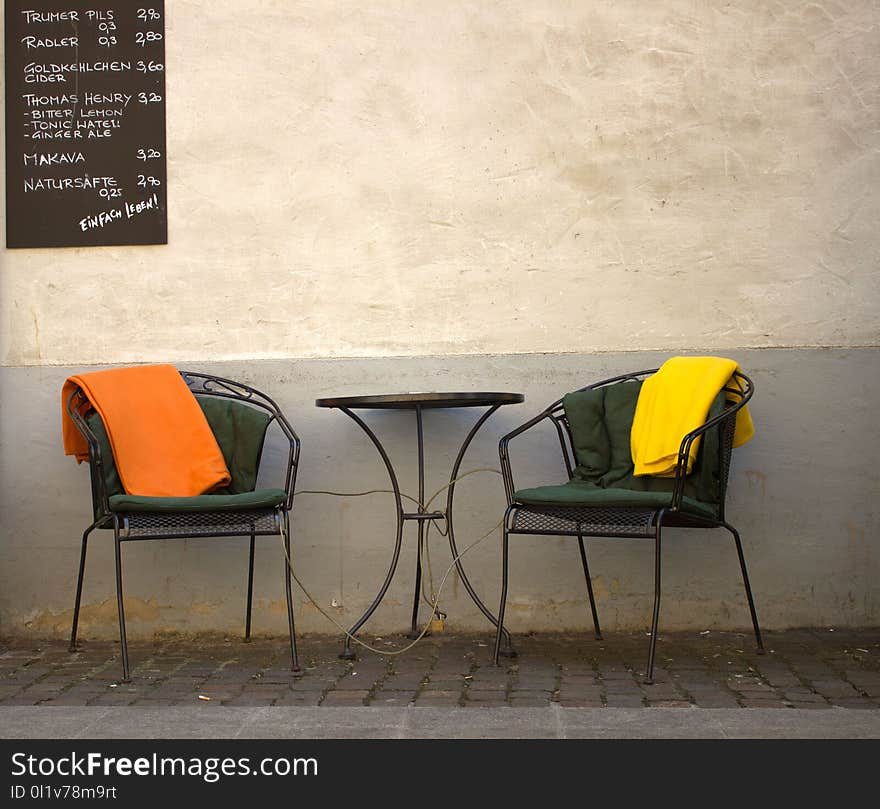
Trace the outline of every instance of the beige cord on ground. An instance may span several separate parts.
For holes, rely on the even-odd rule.
[[[442,536],[449,536],[448,518],[444,517],[447,521],[447,529],[443,531],[436,527],[435,521],[429,521],[425,531],[424,540],[426,569],[428,576],[423,578],[421,597],[431,607],[438,613],[439,592],[435,594],[429,547],[429,533],[432,527]],[[438,490],[430,497],[421,509],[427,511],[432,502],[441,494],[460,480],[475,473],[486,472],[501,474],[499,470],[492,468],[476,468],[461,474]],[[424,590],[425,578],[430,585],[431,597],[427,597]]]
[[[460,559],[473,548],[497,530],[503,523],[503,518],[496,525],[455,556],[442,578],[436,594],[433,593],[433,578],[430,566],[430,559],[427,546],[430,528],[433,521],[429,521],[424,537],[424,542],[428,571],[431,582],[432,597],[430,601],[425,596],[423,588],[421,595],[433,610],[421,633],[406,646],[398,650],[381,650],[371,646],[353,635],[324,610],[306,588],[294,571],[292,561],[284,544],[282,535],[282,548],[291,576],[309,600],[319,612],[339,629],[351,640],[374,653],[391,656],[402,654],[415,646],[427,633],[434,618],[438,613],[439,598],[448,577]],[[435,492],[423,506],[416,498],[397,492],[403,497],[417,504],[422,511],[426,511],[433,501],[441,494],[464,477],[480,472],[492,472],[500,475],[499,470],[488,468],[477,468],[464,473],[455,478]],[[361,496],[377,493],[387,493],[394,494],[394,490],[381,490],[377,489],[355,493],[345,493],[322,490],[299,490],[295,494],[324,494],[334,496]],[[448,526],[446,532],[437,532],[444,536],[448,535]]]
[[[294,494],[320,494],[345,497],[357,497],[379,493],[387,493],[394,494],[393,490],[375,489],[361,492],[345,493],[326,490],[298,490]],[[419,501],[417,499],[403,493],[399,493],[401,497],[409,500],[418,505]]]
[[[447,569],[441,581],[438,589],[436,601],[432,602],[432,614],[419,636],[406,646],[398,650],[384,650],[373,647],[353,635],[324,610],[306,588],[297,576],[293,569],[292,561],[284,544],[284,537],[282,536],[282,547],[291,576],[317,610],[354,642],[375,653],[389,656],[402,654],[416,645],[426,634],[437,611],[437,602],[448,577],[458,561],[473,548],[497,530],[504,522],[503,517],[496,525],[457,555]]]

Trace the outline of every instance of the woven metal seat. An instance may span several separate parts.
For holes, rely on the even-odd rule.
[[[181,372],[182,378],[199,403],[229,468],[231,479],[229,486],[216,494],[182,498],[139,497],[126,494],[122,489],[111,446],[103,422],[81,389],[76,387],[66,404],[68,414],[88,443],[94,521],[83,534],[69,649],[75,652],[89,534],[97,528],[113,530],[116,559],[116,583],[124,682],[129,680],[129,663],[125,624],[121,544],[130,541],[207,537],[250,537],[244,640],[250,639],[253,595],[255,540],[258,536],[281,537],[284,547],[283,565],[288,614],[292,667],[298,671],[290,566],[290,513],[300,449],[300,440],[276,404],[262,392],[243,384],[206,374]],[[279,428],[288,446],[283,489],[255,489],[266,432],[273,423]]]
[[[502,540],[502,589],[494,651],[496,666],[500,654],[515,655],[503,625],[507,598],[509,537],[518,534],[577,537],[596,639],[602,638],[584,541],[588,537],[655,540],[654,607],[646,677],[652,683],[659,618],[661,533],[663,527],[726,528],[734,538],[759,653],[764,650],[739,534],[725,519],[725,501],[737,413],[753,395],[753,382],[738,370],[719,395],[704,424],[683,438],[673,479],[635,479],[629,467],[629,436],[637,394],[644,378],[655,373],[656,369],[617,376],[586,387],[551,404],[547,409],[501,439],[499,449],[507,501]],[[569,482],[565,484],[518,491],[515,487],[509,453],[510,441],[543,421],[555,425]],[[694,441],[701,441],[693,471],[685,472]],[[574,433],[567,407],[578,413],[578,429]],[[602,452],[590,443],[603,438],[609,444]],[[502,637],[508,644],[502,651]]]
[[[123,539],[152,539],[175,538],[184,533],[191,537],[209,536],[214,537],[260,535],[281,535],[281,520],[279,512],[275,509],[256,511],[222,511],[206,512],[144,513],[133,512],[120,515],[121,524],[120,529]]]
[[[608,536],[609,534],[652,538],[654,533],[653,523],[654,511],[582,507],[540,507],[522,505],[512,511],[509,533],[522,533],[544,535],[573,534],[585,536]]]

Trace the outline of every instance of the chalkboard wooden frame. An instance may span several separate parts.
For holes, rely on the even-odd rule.
[[[167,194],[165,88],[165,0],[139,4],[126,0],[5,0],[7,248],[167,244]]]

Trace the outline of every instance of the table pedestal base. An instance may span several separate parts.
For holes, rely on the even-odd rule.
[[[404,513],[398,480],[386,451],[376,436],[363,420],[348,407],[343,406],[339,408],[357,423],[371,440],[385,463],[391,482],[397,508],[397,529],[395,546],[390,567],[382,587],[370,606],[347,633],[339,659],[356,660],[356,654],[351,647],[351,639],[371,616],[385,595],[396,570],[402,543],[404,523],[410,521],[418,522],[418,548],[411,628],[406,638],[417,639],[421,634],[418,624],[418,613],[421,585],[421,556],[425,539],[425,524],[429,521],[442,520],[446,522],[451,551],[460,578],[472,600],[492,624],[497,627],[497,619],[474,592],[461,563],[455,541],[452,519],[454,489],[464,455],[474,436],[482,425],[501,405],[495,403],[480,417],[466,437],[460,449],[453,468],[448,489],[446,511],[425,511],[422,407],[417,404],[412,409],[416,411],[418,440],[418,512]],[[500,653],[506,657],[515,657],[516,653],[511,644],[509,632],[502,629],[506,644]]]

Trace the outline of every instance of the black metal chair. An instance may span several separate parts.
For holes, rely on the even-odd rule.
[[[126,494],[122,488],[103,421],[78,386],[66,403],[67,412],[88,443],[94,521],[83,534],[69,651],[75,652],[88,538],[95,528],[113,529],[114,537],[117,597],[124,682],[130,681],[123,597],[121,544],[128,541],[206,537],[250,537],[245,633],[245,640],[250,640],[255,540],[257,536],[281,536],[287,558],[283,562],[293,671],[299,670],[296,644],[290,568],[290,517],[301,442],[274,400],[252,387],[220,377],[184,371],[180,374],[197,399],[221,449],[232,479],[224,490],[195,497],[145,497]],[[285,470],[284,488],[255,488],[267,430],[274,421],[279,426],[289,445]]]
[[[596,638],[602,639],[584,543],[584,537],[653,538],[655,543],[654,600],[646,680],[652,683],[661,594],[661,533],[663,527],[702,528],[725,527],[735,540],[758,650],[764,651],[739,533],[725,520],[725,500],[737,413],[753,395],[753,382],[739,371],[717,397],[704,424],[682,438],[674,478],[634,476],[629,439],[638,394],[645,377],[655,373],[656,369],[612,377],[576,391],[551,404],[546,410],[500,439],[499,454],[508,503],[503,526],[502,551],[502,588],[493,661],[498,665],[508,586],[508,556],[509,534],[577,536]],[[516,490],[508,450],[510,441],[546,419],[553,423],[557,432],[569,481],[562,485]],[[699,439],[699,448],[691,473],[685,473],[693,443]]]

